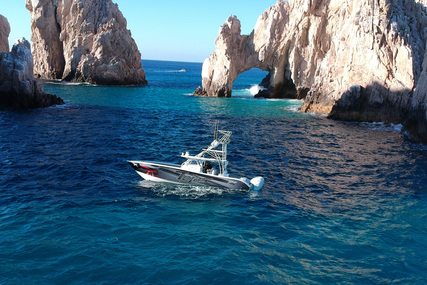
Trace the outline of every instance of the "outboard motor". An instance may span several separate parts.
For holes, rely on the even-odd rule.
[[[251,190],[256,191],[258,191],[263,187],[264,183],[264,178],[262,177],[256,177],[250,180],[251,187]]]

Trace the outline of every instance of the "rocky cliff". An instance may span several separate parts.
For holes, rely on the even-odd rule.
[[[111,0],[26,0],[26,7],[31,12],[32,26],[32,39],[34,58],[34,70],[37,77],[49,79],[62,79],[69,81],[111,85],[142,85],[147,83],[145,79],[145,72],[142,66],[140,52],[127,27],[127,22],[118,8]]]
[[[427,0],[292,0],[288,2],[279,0],[276,5],[269,8],[258,20],[253,32],[248,36],[240,34],[240,23],[236,17],[230,17],[221,28],[216,43],[216,51],[204,62],[202,74],[203,89],[206,94],[212,96],[231,96],[233,82],[241,72],[254,68],[258,68],[268,71],[270,75],[262,82],[269,90],[266,96],[282,98],[287,97],[305,99],[301,111],[324,113],[335,119],[363,121],[379,121],[397,123],[404,123],[411,134],[423,140],[427,140],[427,104],[426,100],[427,74],[426,50],[427,28]]]
[[[8,40],[10,32],[10,26],[8,20],[2,15],[0,15],[0,52],[8,52],[9,50],[9,44]]]
[[[61,98],[46,93],[40,84],[34,79],[33,70],[33,56],[32,58],[30,43],[24,39],[20,39],[13,47],[11,53],[3,52],[0,53],[0,106],[12,107],[18,109],[47,107],[53,105],[63,104],[64,103]]]

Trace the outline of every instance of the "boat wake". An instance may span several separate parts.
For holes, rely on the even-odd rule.
[[[145,180],[138,182],[138,187],[142,188],[145,191],[149,191],[155,195],[161,197],[177,197],[189,199],[197,199],[204,198],[212,196],[220,196],[230,194],[242,193],[246,192],[247,194],[248,190],[235,190],[224,188],[205,186],[183,184],[155,183],[150,181]],[[250,191],[256,193],[258,192]]]
[[[181,70],[167,70],[157,71],[160,73],[183,73],[188,72],[184,69],[179,69]]]

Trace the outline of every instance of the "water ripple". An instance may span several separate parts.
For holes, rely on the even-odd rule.
[[[426,185],[427,153],[425,147],[404,141],[402,134],[379,126],[329,121],[324,117],[308,116],[288,111],[286,102],[235,98],[222,100],[185,96],[192,82],[181,81],[175,90],[167,85],[124,89],[118,87],[48,86],[63,93],[67,101],[75,101],[64,106],[23,112],[0,110],[0,226],[0,284],[94,283],[141,284],[272,284],[424,284],[427,279],[426,231],[427,207]],[[184,151],[197,152],[212,140],[212,121],[219,119],[221,127],[233,131],[229,152],[229,171],[236,176],[264,176],[267,182],[260,192],[224,190],[216,188],[143,183],[125,161],[132,159],[163,160],[180,164],[179,154]],[[186,69],[186,75],[197,74],[189,67],[166,68],[172,70]],[[181,79],[181,73],[168,73]]]

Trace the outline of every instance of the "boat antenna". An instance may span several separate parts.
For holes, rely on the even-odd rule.
[[[215,121],[214,132],[214,140],[218,140],[219,124],[219,120],[217,120]]]

